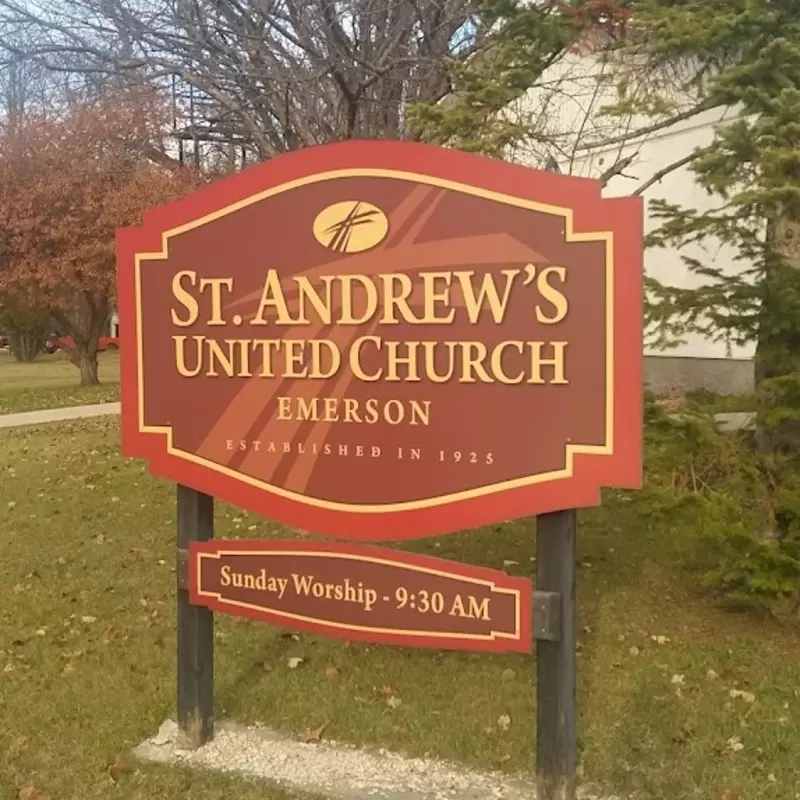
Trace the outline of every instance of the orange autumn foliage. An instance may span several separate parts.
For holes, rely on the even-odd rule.
[[[201,183],[200,175],[187,168],[167,169],[142,157],[143,145],[153,143],[160,123],[147,97],[140,102],[127,97],[124,103],[112,100],[74,104],[61,119],[30,117],[6,131],[0,139],[0,297],[33,308],[47,308],[60,334],[72,338],[76,346],[69,356],[81,369],[82,384],[97,382],[96,346],[113,308],[115,291],[115,228],[139,223],[145,210],[186,193]]]

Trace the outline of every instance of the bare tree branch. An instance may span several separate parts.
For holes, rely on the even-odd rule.
[[[639,154],[639,151],[619,159],[609,168],[602,173],[598,178],[601,186],[606,186],[609,181],[614,177],[619,175],[623,175],[625,169],[635,161]]]
[[[0,0],[0,49],[65,74],[144,81],[163,86],[174,77],[191,97],[176,104],[176,127],[187,132],[186,140],[195,141],[202,137],[240,142],[261,159],[290,149],[343,138],[395,138],[409,135],[403,110],[408,103],[436,103],[450,91],[449,63],[465,60],[487,41],[488,28],[480,22],[481,0],[265,0],[61,0],[57,6],[46,0]]]
[[[584,151],[598,149],[617,144],[625,144],[650,135],[692,118],[715,107],[712,103],[703,101],[692,107],[665,119],[647,126],[629,129],[624,133],[601,140],[580,144],[576,147],[576,151]]]
[[[697,150],[682,158],[677,160],[666,167],[654,173],[651,177],[632,192],[632,196],[640,196],[649,188],[660,181],[670,173],[690,163],[699,157],[703,152],[703,150]]]

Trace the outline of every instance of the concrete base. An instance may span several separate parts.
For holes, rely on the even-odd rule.
[[[723,395],[740,394],[751,394],[755,387],[754,362],[750,359],[715,359],[680,357],[661,355],[645,355],[644,360],[644,380],[646,388],[658,395],[699,390],[705,390]]]
[[[176,723],[168,719],[153,738],[139,745],[133,752],[141,760],[165,764],[174,764],[235,774],[248,779],[260,779],[288,790],[307,792],[333,800],[536,800],[536,789],[530,777],[516,777],[498,772],[482,772],[428,758],[409,758],[382,750],[367,750],[332,742],[302,743],[263,726],[246,727],[229,721],[217,722],[215,739],[197,750],[182,749]],[[579,790],[580,800],[621,800],[613,797],[601,798]]]

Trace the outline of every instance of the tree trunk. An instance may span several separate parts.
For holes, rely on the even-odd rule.
[[[97,353],[95,348],[91,347],[76,345],[74,362],[79,368],[81,377],[80,384],[82,386],[98,385],[100,383],[99,376]]]
[[[756,439],[759,451],[770,453],[791,453],[800,451],[800,417],[796,416],[800,405],[800,291],[800,224],[784,218],[768,222],[767,239],[768,247],[781,256],[782,261],[769,264],[763,285],[762,316],[755,357],[755,376],[759,407],[759,416]],[[768,417],[778,411],[786,411],[778,422],[769,425]]]
[[[75,310],[68,314],[60,309],[52,312],[53,319],[57,326],[60,335],[70,337],[73,346],[66,350],[68,358],[80,371],[80,386],[96,385],[100,383],[98,373],[98,341],[109,318],[109,305],[108,298],[102,294],[94,295],[89,290],[83,290],[77,294]]]
[[[11,335],[10,349],[16,359],[21,362],[29,363],[34,361],[41,352],[43,348],[43,337],[39,331],[14,331]]]
[[[755,437],[756,447],[760,453],[780,458],[800,452],[800,223],[785,218],[769,221],[767,227],[767,266],[762,286],[761,314],[755,359],[755,374],[758,409]],[[791,519],[779,501],[768,529],[762,531],[763,538],[782,540],[790,534]],[[779,256],[771,259],[770,252]]]

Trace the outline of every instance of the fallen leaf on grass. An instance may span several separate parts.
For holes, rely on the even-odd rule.
[[[707,679],[712,680],[716,680],[719,676],[719,675],[715,670],[711,669],[709,669],[706,674]]]
[[[672,738],[673,742],[680,744],[685,744],[694,736],[694,732],[691,726],[686,722],[681,728]]]
[[[651,635],[651,640],[655,641],[657,644],[662,645],[670,642],[670,639],[668,637],[661,635]]]
[[[316,743],[321,741],[322,734],[327,727],[329,723],[326,722],[316,728],[312,729],[307,729],[305,733],[301,738],[302,743]]]
[[[403,701],[398,697],[392,696],[386,699],[387,705],[393,709],[395,709],[401,705]]]
[[[503,671],[501,677],[503,681],[509,681],[513,680],[516,676],[515,671],[509,668]]]
[[[505,714],[499,717],[497,721],[497,726],[500,730],[505,732],[509,730],[511,725],[511,719],[509,715]]]
[[[300,664],[304,663],[305,659],[301,657],[290,657],[287,661],[287,666],[291,669],[296,669]]]
[[[727,740],[727,745],[729,749],[733,752],[739,752],[745,748],[739,737],[733,737]]]
[[[638,656],[640,654],[640,650],[637,646],[633,646],[629,648],[629,654],[634,657]]]
[[[18,796],[18,800],[48,800],[48,796],[32,785],[28,784],[19,789]]]
[[[386,684],[379,687],[375,687],[375,691],[379,694],[385,697],[389,697],[396,694],[395,688],[390,685]]]
[[[107,767],[107,773],[112,782],[117,783],[127,769],[119,756],[115,761]]]
[[[8,755],[12,758],[19,754],[23,750],[24,750],[28,741],[28,736],[20,735],[14,739],[10,746],[9,750]]]
[[[729,696],[732,698],[740,698],[749,704],[755,703],[756,697],[753,693],[745,691],[734,689],[729,690]]]
[[[685,685],[685,676],[682,674],[674,674],[671,679],[671,684],[680,686]]]
[[[722,795],[720,796],[720,800],[739,800],[739,795],[732,790],[728,789],[729,790],[724,791]]]
[[[330,679],[335,677],[339,674],[339,670],[333,666],[329,666],[325,671],[325,676]]]

